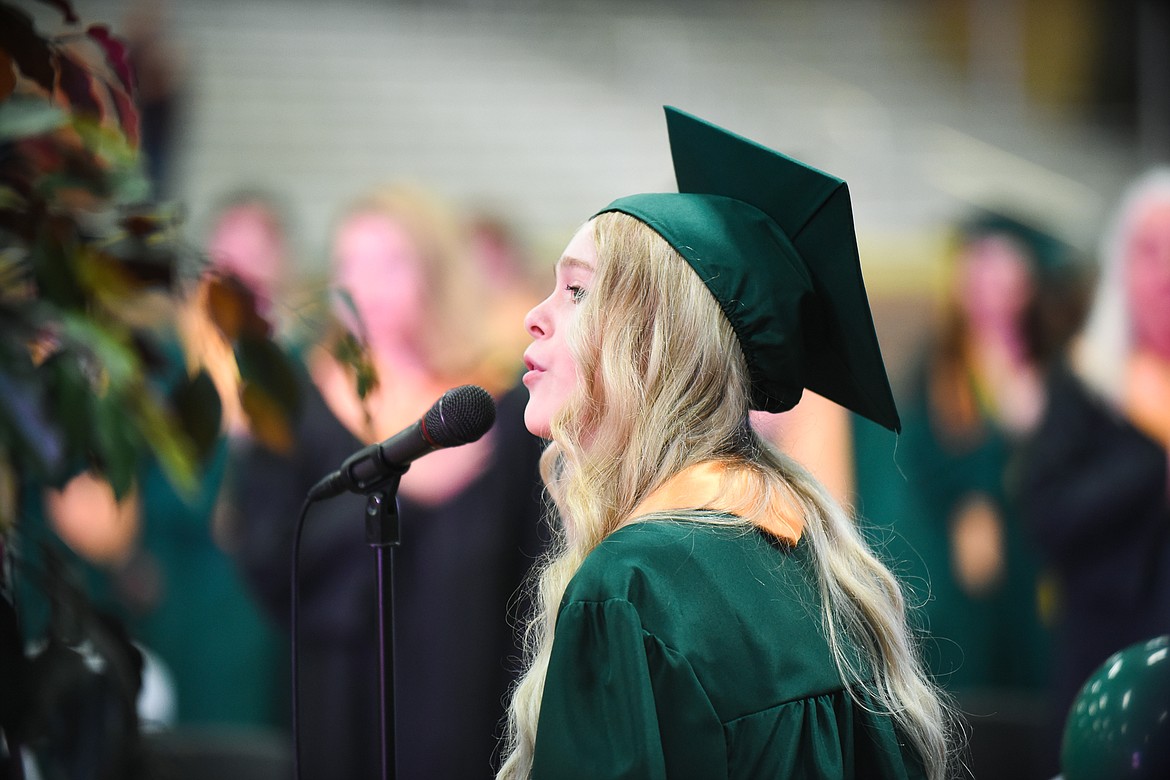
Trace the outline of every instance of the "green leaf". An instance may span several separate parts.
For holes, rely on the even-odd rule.
[[[120,128],[112,127],[90,117],[74,115],[72,125],[80,137],[86,149],[112,167],[114,172],[125,172],[138,173],[140,158],[138,150],[122,132]]]
[[[75,264],[71,253],[76,250],[76,241],[68,228],[55,222],[42,225],[30,252],[33,273],[39,297],[48,304],[67,309],[79,308],[84,305],[85,295],[77,279]]]
[[[62,336],[65,341],[81,347],[93,357],[95,365],[106,379],[110,387],[116,391],[130,386],[143,378],[144,372],[133,342],[128,332],[117,332],[81,314],[67,313],[62,316]]]
[[[348,367],[354,374],[357,393],[360,399],[364,400],[370,392],[379,386],[379,378],[368,349],[352,334],[347,331],[337,338],[331,347],[331,351],[336,360],[343,365]]]
[[[266,396],[278,405],[281,412],[290,419],[299,411],[300,395],[297,375],[290,358],[275,342],[269,339],[241,335],[236,345],[235,352],[242,382],[263,389]]]
[[[191,441],[181,430],[175,418],[144,386],[139,386],[131,397],[139,429],[172,485],[185,497],[192,497],[198,488],[198,471],[195,451]]]
[[[151,183],[140,167],[136,164],[132,167],[117,167],[110,171],[108,179],[112,196],[117,202],[130,204],[144,201],[151,197],[152,191]]]
[[[184,377],[171,392],[171,404],[176,414],[180,430],[189,438],[194,449],[194,455],[201,462],[206,461],[219,437],[222,410],[219,394],[210,376],[204,369],[192,377]]]
[[[70,351],[60,351],[45,360],[37,370],[37,374],[44,388],[50,418],[54,420],[61,432],[66,460],[87,460],[93,447],[92,407],[95,400],[93,389],[80,364],[78,353]]]
[[[94,447],[99,469],[112,488],[116,497],[120,499],[126,495],[133,486],[142,446],[131,417],[126,397],[122,393],[112,392],[98,398],[92,409],[93,415]]]
[[[46,99],[27,95],[14,95],[0,103],[0,144],[50,133],[68,124],[70,119],[65,112]]]

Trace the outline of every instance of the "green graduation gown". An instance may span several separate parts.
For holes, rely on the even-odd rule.
[[[890,717],[874,714],[872,705],[854,700],[845,690],[823,634],[818,590],[805,541],[790,547],[753,529],[700,522],[655,520],[627,525],[612,534],[589,555],[568,587],[559,610],[538,725],[533,772],[535,780],[623,778],[753,778],[918,778],[924,775],[912,749],[901,740]]]

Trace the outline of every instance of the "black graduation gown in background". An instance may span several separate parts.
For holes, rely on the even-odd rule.
[[[488,469],[452,500],[437,507],[422,507],[400,499],[402,545],[394,552],[396,657],[397,763],[399,777],[492,778],[508,689],[519,667],[518,624],[525,612],[515,595],[541,549],[541,489],[537,465],[542,443],[525,430],[522,417],[528,393],[520,386],[498,400],[494,453]],[[306,521],[299,555],[299,618],[300,720],[302,780],[374,777],[380,772],[375,557],[364,535],[365,496],[346,494],[312,506]],[[237,490],[241,544],[238,558],[254,590],[286,626],[289,618],[291,542],[296,517],[309,488],[363,445],[337,421],[313,386],[306,381],[304,407],[296,430],[297,448],[288,458],[254,447],[240,465]]]

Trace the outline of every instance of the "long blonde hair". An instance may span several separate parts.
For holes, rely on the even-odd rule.
[[[766,444],[748,425],[749,376],[737,337],[712,296],[675,250],[644,224],[628,216],[614,212],[596,217],[594,231],[599,263],[569,343],[583,381],[550,425],[552,442],[542,458],[542,475],[563,527],[541,570],[534,599],[537,611],[527,630],[527,670],[514,691],[509,717],[507,753],[498,778],[524,778],[530,775],[542,694],[560,598],[587,554],[625,521],[644,497],[687,466],[711,460],[738,463],[758,480],[762,500],[741,512],[739,522],[753,525],[770,499],[781,498],[802,511],[822,590],[826,632],[843,678],[851,687],[869,687],[880,710],[890,713],[919,755],[931,779],[945,777],[949,758],[950,720],[940,692],[926,679],[907,627],[904,601],[898,582],[865,546],[853,522],[807,471]],[[843,650],[851,645],[861,649],[866,668],[857,668]]]

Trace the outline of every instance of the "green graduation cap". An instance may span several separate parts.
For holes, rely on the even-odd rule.
[[[839,179],[674,108],[666,106],[666,118],[679,193],[650,193],[620,198],[598,213],[616,211],[628,214],[650,226],[684,257],[716,298],[739,338],[752,377],[752,408],[775,413],[793,408],[806,387],[891,430],[900,431],[900,423],[884,366],[863,281],[847,185]]]

